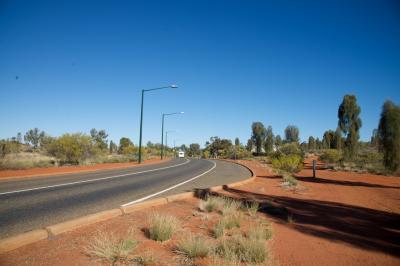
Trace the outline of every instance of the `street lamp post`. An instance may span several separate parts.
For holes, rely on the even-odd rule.
[[[162,114],[162,132],[161,136],[162,134],[161,145],[161,161],[163,158],[164,153],[163,155],[164,146],[163,144],[164,128],[164,122],[165,116],[175,115],[180,114],[184,114],[184,112],[176,112],[172,113]]]
[[[179,86],[175,85],[168,85],[170,86],[166,86],[152,89],[142,89],[141,94],[141,110],[140,123],[140,127],[139,146],[139,152],[138,163],[140,164],[142,161],[142,134],[143,116],[143,112],[144,94],[145,92],[169,88],[176,88]]]
[[[168,133],[176,132],[173,130],[169,130],[171,131],[167,131],[165,132],[166,144],[165,146],[168,147],[167,144],[168,146],[167,140],[168,142]],[[163,144],[162,146],[162,153],[163,151]]]

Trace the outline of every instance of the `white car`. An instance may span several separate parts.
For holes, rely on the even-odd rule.
[[[178,156],[180,158],[184,158],[185,156],[184,152],[183,151],[179,151]]]

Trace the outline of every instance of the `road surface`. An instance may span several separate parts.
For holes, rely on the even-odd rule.
[[[196,188],[203,188],[230,183],[248,178],[252,175],[246,168],[229,162],[194,159],[175,159],[168,162],[158,164],[120,169],[106,170],[88,173],[78,173],[55,176],[50,176],[0,181],[0,238],[7,237],[86,215],[118,207],[122,205],[149,197],[153,198],[190,191]]]

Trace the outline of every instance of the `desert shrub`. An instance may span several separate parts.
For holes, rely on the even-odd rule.
[[[236,260],[240,260],[246,263],[255,264],[264,262],[268,256],[268,254],[265,245],[265,241],[263,240],[252,238],[245,238],[241,236],[237,236],[231,239],[222,239],[219,243],[217,247],[217,254],[226,259],[235,261]]]
[[[224,201],[223,198],[219,197],[212,196],[208,196],[206,200],[205,201],[203,200],[200,201],[199,206],[200,210],[204,211],[209,212],[217,211],[222,209],[224,205]]]
[[[128,239],[121,239],[117,238],[114,234],[110,233],[104,233],[102,232],[95,236],[90,244],[84,248],[85,252],[90,256],[96,257],[107,261],[113,265],[118,261],[125,260],[130,253],[135,249],[138,243],[136,240]]]
[[[239,211],[235,211],[223,217],[222,221],[225,226],[226,229],[231,229],[235,227],[237,227],[239,228],[243,219],[243,216],[241,212]]]
[[[133,262],[129,265],[134,266],[142,266],[157,265],[158,261],[158,260],[154,255],[154,254],[148,252],[142,255],[135,255],[131,262]]]
[[[225,224],[224,220],[219,220],[221,221],[218,221],[214,228],[214,235],[216,238],[220,238],[220,237],[224,236],[225,232],[226,225]]]
[[[297,186],[298,182],[298,180],[294,177],[290,175],[284,175],[283,177],[283,181],[284,185],[291,187]]]
[[[279,150],[282,154],[287,155],[297,155],[302,156],[302,152],[299,145],[297,143],[293,142],[291,143],[287,143],[279,147]]]
[[[204,257],[208,256],[209,250],[209,244],[206,240],[206,239],[200,236],[194,236],[190,233],[189,235],[185,237],[180,241],[179,241],[177,245],[177,249],[178,253],[183,255],[189,258]]]
[[[261,225],[257,225],[259,226],[252,227],[249,229],[248,236],[251,239],[263,240],[267,240],[271,239],[272,235],[272,231],[271,226],[267,225],[263,226]]]
[[[20,153],[15,153],[9,154],[0,159],[0,169],[13,169],[17,170],[22,169],[26,169],[38,167],[52,167],[57,165],[57,161],[55,158],[47,156],[37,153],[32,153],[22,152]]]
[[[337,163],[342,159],[342,155],[341,152],[335,149],[329,149],[323,151],[320,157],[321,160],[327,163]]]
[[[255,218],[259,209],[259,203],[257,202],[252,202],[252,203],[247,205],[247,211],[250,216],[251,217]]]
[[[0,140],[0,158],[2,158],[8,154],[13,153],[17,153],[21,151],[22,149],[22,144],[16,141],[4,140]]]
[[[241,202],[238,201],[233,199],[227,198],[221,198],[223,202],[223,206],[221,212],[223,216],[225,216],[236,213],[237,212],[241,209],[242,205]]]
[[[154,213],[150,215],[149,222],[149,237],[154,240],[162,242],[167,240],[171,238],[173,234],[177,229],[179,225],[179,223],[178,219],[173,216],[155,213]]]
[[[65,134],[55,140],[49,145],[48,150],[49,153],[59,159],[62,164],[78,164],[81,162],[83,162],[89,158],[96,156],[100,151],[93,145],[91,137],[80,133],[74,134]]]
[[[302,157],[298,155],[282,155],[277,158],[274,158],[271,160],[273,167],[279,170],[290,173],[296,173],[302,170],[303,165],[302,161]]]

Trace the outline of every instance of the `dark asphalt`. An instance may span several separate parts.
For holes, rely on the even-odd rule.
[[[183,159],[176,159],[165,163],[114,170],[109,170],[80,174],[73,174],[32,178],[23,180],[16,180],[0,181],[0,238],[7,237],[60,222],[108,209],[117,208],[121,205],[160,191],[201,174],[212,168],[216,162],[216,168],[201,177],[174,189],[157,196],[158,197],[174,194],[195,189],[230,183],[250,177],[250,172],[244,167],[228,162],[192,159],[188,162]],[[49,186],[59,186],[41,189],[5,194],[3,193]],[[77,182],[75,185],[67,183]]]

